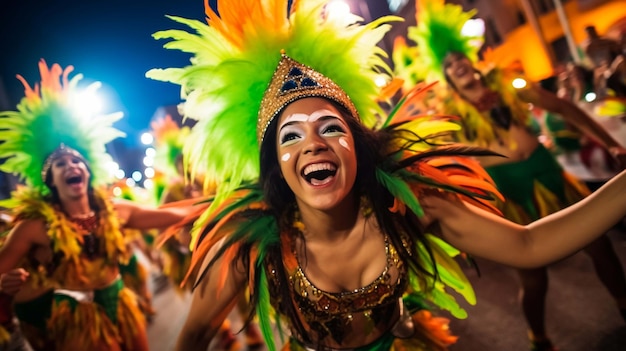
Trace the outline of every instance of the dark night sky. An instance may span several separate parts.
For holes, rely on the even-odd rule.
[[[104,86],[100,89],[111,106],[105,112],[124,111],[125,118],[115,126],[129,133],[126,143],[131,144],[136,143],[138,133],[148,129],[148,122],[159,106],[179,103],[179,88],[173,84],[155,81],[145,78],[144,73],[151,68],[158,67],[181,66],[187,64],[189,55],[161,48],[165,41],[156,41],[150,35],[156,31],[173,28],[185,28],[164,17],[168,14],[204,20],[203,0],[117,0],[101,1],[53,0],[49,1],[33,0],[14,0],[3,3],[0,14],[0,44],[2,48],[0,75],[7,90],[10,105],[1,108],[13,109],[24,93],[21,84],[14,76],[19,73],[30,83],[40,80],[37,65],[40,58],[44,58],[48,64],[58,63],[62,66],[73,65],[76,73],[82,73],[85,78],[82,82],[101,81]]]
[[[122,111],[125,117],[114,126],[127,133],[127,138],[114,142],[113,156],[141,157],[132,152],[140,152],[139,135],[149,129],[149,121],[159,106],[175,105],[179,103],[180,88],[174,84],[155,81],[145,78],[145,72],[152,68],[179,67],[188,64],[189,55],[178,51],[163,49],[164,40],[156,41],[150,36],[156,31],[175,28],[188,28],[165,18],[169,14],[204,21],[204,0],[112,0],[104,1],[82,0],[4,0],[0,8],[0,79],[6,90],[8,102],[0,96],[0,110],[14,109],[24,92],[21,84],[14,76],[20,73],[31,84],[39,80],[38,62],[42,57],[49,64],[58,63],[63,67],[73,64],[75,73],[82,73],[84,85],[92,81],[101,81],[103,86],[100,90],[107,102],[104,112]],[[374,13],[379,7],[386,8],[384,1],[374,0],[370,6]],[[126,165],[124,160],[117,160],[126,168],[135,168],[135,164]],[[213,7],[217,0],[209,0]]]

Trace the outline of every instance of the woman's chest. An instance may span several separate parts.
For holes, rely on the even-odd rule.
[[[324,291],[343,293],[357,290],[375,281],[388,267],[389,261],[388,248],[385,240],[381,237],[374,240],[362,240],[329,246],[315,245],[301,245],[294,254],[298,262],[298,271],[316,287]]]
[[[349,289],[335,290],[326,290],[321,287],[324,276],[320,273],[313,278],[300,264],[287,271],[292,300],[298,312],[299,317],[312,331],[315,339],[327,345],[346,346],[355,340],[362,338],[373,338],[393,324],[397,318],[398,310],[398,302],[406,287],[407,281],[406,277],[407,272],[394,247],[386,241],[381,249],[383,265],[374,265],[377,269],[373,277],[366,278],[366,283]],[[359,274],[350,267],[351,260],[346,257],[342,258],[337,257],[332,261],[338,270],[342,270],[348,274]],[[366,336],[362,335],[363,330],[371,331]],[[326,280],[332,280],[345,275],[340,275]],[[365,280],[356,278],[352,282]],[[358,271],[368,271],[362,269]]]
[[[406,272],[405,268],[395,248],[389,242],[385,236],[379,245],[374,242],[364,244],[361,250],[334,251],[329,249],[324,255],[314,255],[310,252],[305,252],[305,258],[295,252],[295,261],[297,265],[288,269],[289,279],[295,297],[299,302],[302,308],[313,314],[320,312],[341,316],[374,309],[395,300],[403,291]]]

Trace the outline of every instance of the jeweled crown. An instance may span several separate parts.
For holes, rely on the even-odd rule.
[[[263,96],[259,110],[257,124],[257,139],[260,147],[268,127],[276,116],[290,103],[302,98],[309,97],[321,97],[329,99],[339,104],[348,110],[354,118],[359,118],[356,108],[344,90],[327,77],[311,68],[300,63],[282,53],[281,59]]]

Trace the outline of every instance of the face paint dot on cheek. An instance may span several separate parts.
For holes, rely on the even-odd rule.
[[[347,140],[345,139],[347,138],[341,137],[339,140],[339,144],[348,150],[350,150],[350,148]]]
[[[289,160],[291,156],[290,153],[286,153],[282,155],[281,159],[284,163],[285,162]]]

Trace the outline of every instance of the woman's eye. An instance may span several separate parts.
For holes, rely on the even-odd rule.
[[[345,132],[344,128],[338,125],[330,125],[323,128],[322,133],[325,134],[345,134]]]
[[[295,133],[285,133],[285,134],[281,136],[281,140],[280,141],[281,145],[297,139],[300,137]]]

